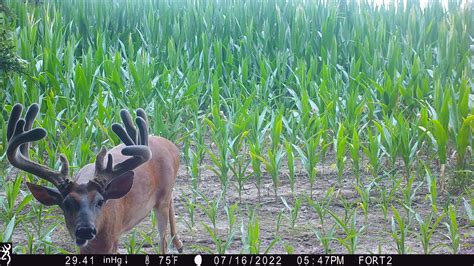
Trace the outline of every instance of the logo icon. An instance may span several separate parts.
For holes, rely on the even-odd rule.
[[[11,256],[12,244],[10,243],[0,243],[0,265],[3,265],[4,260],[6,263],[6,265],[10,265],[11,260]]]

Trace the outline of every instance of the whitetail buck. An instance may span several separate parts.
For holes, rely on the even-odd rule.
[[[128,111],[122,110],[120,114],[125,128],[118,124],[111,125],[113,130],[123,143],[108,151],[103,147],[97,155],[95,164],[89,164],[80,169],[74,180],[70,179],[68,162],[65,156],[60,155],[62,166],[59,172],[30,160],[28,155],[29,143],[43,139],[47,134],[43,128],[32,128],[33,122],[39,110],[38,105],[34,104],[29,107],[24,119],[20,119],[23,107],[17,103],[13,108],[7,125],[7,137],[8,141],[7,156],[11,164],[20,169],[33,174],[52,183],[57,189],[50,188],[30,183],[26,184],[36,200],[45,205],[58,205],[64,213],[67,228],[71,236],[80,249],[81,254],[93,253],[98,254],[117,253],[120,236],[134,227],[154,209],[157,218],[161,252],[165,253],[167,249],[166,234],[169,221],[173,242],[178,251],[182,253],[182,244],[177,235],[172,193],[179,165],[179,151],[174,144],[163,138],[148,135],[146,116],[142,109],[137,110],[136,123],[139,131],[133,126],[131,117]]]

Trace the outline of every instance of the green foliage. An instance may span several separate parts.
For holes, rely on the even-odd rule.
[[[24,70],[26,62],[22,59],[16,54],[16,47],[14,35],[14,30],[12,26],[13,14],[5,4],[5,1],[1,0],[0,3],[0,74],[5,74],[11,72],[21,72]]]
[[[334,225],[331,229],[326,232],[323,230],[313,229],[313,231],[316,237],[323,247],[323,249],[325,254],[329,254],[333,251],[332,250],[330,246],[332,240],[338,239],[334,236],[336,229],[336,228]]]
[[[472,197],[470,201],[463,199],[463,203],[466,213],[467,216],[470,224],[470,226],[474,226],[474,208],[473,210],[474,203],[473,205],[474,200]]]
[[[326,192],[323,198],[323,199],[315,201],[312,200],[311,197],[307,197],[307,201],[308,203],[318,215],[321,225],[324,228],[326,214],[328,213],[329,209],[330,206],[334,196],[334,189],[335,188],[331,187]]]
[[[391,235],[396,244],[398,254],[407,254],[406,240],[408,233],[407,223],[405,221],[401,216],[395,207],[392,205],[393,218],[392,216],[391,219]]]
[[[290,206],[285,199],[286,198],[281,197],[281,199],[283,203],[287,209],[289,213],[287,217],[290,219],[288,219],[290,222],[291,228],[294,228],[296,224],[299,212],[301,208],[301,201],[298,197],[294,198],[294,201],[293,206]]]
[[[448,222],[444,222],[444,224],[448,230],[448,234],[446,234],[446,236],[449,240],[451,245],[450,246],[450,247],[452,254],[457,254],[459,253],[460,245],[460,237],[459,228],[456,215],[456,207],[450,204],[447,209]]]
[[[423,249],[424,254],[429,254],[433,252],[433,250],[438,246],[434,245],[436,246],[430,248],[430,241],[435,231],[442,220],[445,216],[445,213],[443,213],[437,217],[433,224],[433,212],[429,212],[431,213],[423,220],[420,214],[417,213],[415,216],[417,221],[418,221],[419,227],[419,233],[418,235],[421,241]]]
[[[473,34],[472,7],[461,7],[460,1],[452,1],[446,10],[439,1],[431,1],[422,9],[416,0],[377,6],[370,1],[293,1],[277,0],[245,1],[223,0],[142,1],[56,0],[33,1],[1,0],[0,5],[0,73],[0,80],[2,109],[0,115],[0,162],[6,162],[6,124],[12,105],[18,102],[27,105],[36,101],[41,107],[36,124],[46,129],[48,138],[31,145],[30,159],[57,169],[59,165],[58,154],[63,152],[70,161],[72,174],[93,161],[100,146],[113,147],[120,142],[110,129],[110,125],[118,120],[118,109],[143,107],[150,118],[150,133],[171,139],[182,149],[182,168],[187,170],[184,180],[194,190],[179,202],[185,206],[185,220],[191,232],[201,226],[217,249],[195,247],[208,252],[227,251],[239,233],[229,227],[225,235],[217,230],[217,221],[225,214],[232,225],[241,213],[227,205],[236,191],[245,203],[248,184],[256,185],[259,202],[266,202],[266,188],[272,185],[278,211],[286,206],[277,196],[287,196],[283,166],[288,166],[288,176],[293,200],[301,200],[300,192],[310,190],[306,201],[317,216],[323,227],[314,232],[326,252],[332,252],[330,245],[341,244],[350,252],[357,252],[357,238],[361,231],[355,217],[356,206],[351,199],[343,200],[344,213],[340,217],[328,210],[336,204],[334,190],[321,191],[334,175],[328,171],[337,170],[338,185],[357,193],[366,224],[375,204],[379,205],[385,219],[392,223],[392,236],[400,253],[406,252],[405,237],[410,226],[433,223],[429,217],[416,217],[417,192],[423,183],[435,219],[444,200],[443,190],[437,188],[445,177],[450,178],[456,191],[462,193],[471,188],[473,159],[472,58],[470,47]],[[17,173],[4,163],[0,167],[0,217],[5,240],[11,230],[30,229],[26,244],[18,249],[19,253],[52,252],[68,252],[50,244],[57,208],[44,208],[36,203],[21,185],[24,178],[33,181],[32,176],[13,176]],[[261,253],[262,231],[256,215],[244,223],[242,232],[243,252]],[[459,251],[459,217],[452,211],[447,211],[445,223],[453,254]],[[204,170],[212,171],[207,181],[220,183],[222,194],[214,198],[201,192]],[[129,239],[129,252],[141,252],[139,236],[149,243],[154,239],[138,234]],[[305,206],[301,203],[301,209],[291,206],[289,227],[308,222],[297,218]],[[391,206],[399,201],[407,216],[394,215],[390,220]],[[283,211],[276,218],[277,235],[286,224],[281,222]],[[336,226],[328,230],[327,214],[331,214]],[[294,249],[285,242],[282,247],[290,254]],[[209,224],[196,219],[203,212]],[[423,232],[422,239],[429,239],[431,229]],[[346,169],[349,155],[352,171]]]
[[[345,236],[344,238],[340,237],[335,237],[346,249],[349,254],[355,254],[357,250],[359,237],[361,233],[364,229],[364,227],[357,228],[357,216],[355,211],[351,212],[350,216],[349,216],[347,221],[342,219],[335,213],[331,211],[328,211],[334,220],[337,225],[343,232]]]
[[[259,219],[256,213],[255,214],[255,209],[251,209],[249,215],[248,220],[246,224],[242,221],[241,229],[242,237],[242,245],[243,243],[242,253],[247,254],[261,254],[263,251],[263,254],[268,254],[274,246],[274,245],[280,241],[279,237],[274,238],[268,245],[264,251],[262,248],[262,240],[260,237],[260,230]]]

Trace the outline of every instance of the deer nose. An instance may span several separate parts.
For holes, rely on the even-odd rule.
[[[75,233],[76,237],[82,239],[86,240],[90,240],[94,238],[96,234],[96,231],[95,227],[91,226],[78,226],[76,229]]]

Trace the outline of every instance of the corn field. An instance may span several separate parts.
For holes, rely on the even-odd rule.
[[[6,158],[8,116],[15,103],[41,105],[36,124],[48,132],[47,138],[32,145],[30,157],[57,170],[60,164],[59,154],[65,154],[74,172],[93,161],[101,146],[112,147],[121,143],[111,130],[112,123],[119,121],[119,109],[143,108],[149,117],[150,133],[168,138],[180,147],[181,164],[174,193],[178,228],[186,253],[454,253],[474,253],[473,133],[474,127],[474,32],[473,5],[462,1],[451,1],[446,5],[432,0],[423,8],[418,1],[394,1],[380,6],[368,0],[325,1],[321,0],[202,0],[161,1],[157,0],[51,0],[37,1],[3,0],[10,14],[3,13],[0,25],[12,28],[16,55],[25,63],[20,71],[0,71],[0,217],[0,241],[12,241],[15,253],[46,254],[79,252],[67,235],[62,213],[58,207],[45,207],[34,199],[25,185],[26,181],[48,185],[44,181],[12,167]],[[153,214],[121,239],[119,250],[124,254],[159,253],[156,218]]]

